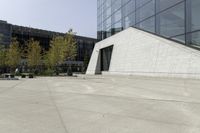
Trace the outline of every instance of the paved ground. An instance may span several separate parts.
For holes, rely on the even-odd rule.
[[[0,81],[0,133],[200,133],[200,80],[192,80],[155,78],[133,77],[126,77],[108,76],[104,77],[100,76],[92,76],[86,77],[82,76],[77,78],[48,78],[24,79],[17,81]]]

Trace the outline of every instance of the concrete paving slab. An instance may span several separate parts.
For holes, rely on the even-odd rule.
[[[83,75],[76,78],[58,77],[53,78],[51,77],[42,77],[34,79],[22,79],[18,81],[0,81],[0,133],[73,133],[200,133],[200,80],[190,79],[144,77],[130,76],[83,76]]]

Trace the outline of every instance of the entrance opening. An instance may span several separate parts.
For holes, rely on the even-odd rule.
[[[100,52],[101,56],[101,71],[109,71],[109,70],[111,59],[113,49],[113,45],[102,49],[101,50]]]

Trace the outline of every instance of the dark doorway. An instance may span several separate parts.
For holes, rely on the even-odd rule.
[[[108,71],[110,66],[111,58],[113,49],[113,45],[108,47],[101,49],[100,53],[101,51],[101,71]]]

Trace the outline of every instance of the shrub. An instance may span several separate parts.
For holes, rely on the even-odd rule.
[[[33,74],[29,74],[29,78],[33,78],[34,77]]]
[[[15,78],[15,76],[16,75],[12,74],[11,73],[10,78]]]
[[[53,76],[54,72],[52,69],[48,69],[46,70],[39,74],[42,76]]]
[[[23,74],[22,73],[21,78],[26,78],[26,76],[27,75]]]

